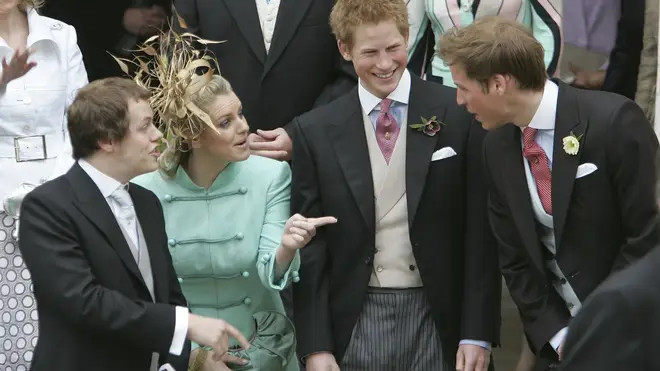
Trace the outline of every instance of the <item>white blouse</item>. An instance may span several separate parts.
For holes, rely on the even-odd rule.
[[[29,10],[27,15],[29,28],[28,47],[32,52],[29,60],[36,62],[36,66],[22,77],[12,81],[4,88],[0,90],[0,212],[3,211],[2,201],[23,183],[39,184],[62,174],[68,170],[73,163],[71,147],[66,122],[66,109],[72,102],[77,90],[88,83],[87,73],[84,66],[81,52],[77,44],[77,35],[73,27],[56,20],[39,15],[35,10]],[[0,59],[4,57],[9,61],[15,52],[7,44],[4,39],[0,38]]]

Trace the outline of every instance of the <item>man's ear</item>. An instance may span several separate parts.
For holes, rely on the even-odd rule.
[[[116,141],[111,140],[107,139],[102,139],[97,142],[99,148],[104,151],[108,153],[111,153],[115,151],[115,149]]]
[[[339,51],[343,58],[347,61],[352,61],[352,58],[350,53],[350,49],[347,44],[343,42],[340,40],[338,40],[337,43]]]

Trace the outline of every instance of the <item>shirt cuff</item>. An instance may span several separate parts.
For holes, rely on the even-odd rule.
[[[170,354],[177,356],[181,355],[185,342],[188,329],[188,317],[189,313],[187,308],[178,306],[175,309],[175,329],[171,345],[169,351]]]
[[[562,329],[553,336],[550,341],[550,344],[556,352],[558,349],[563,343],[567,332],[568,327],[565,327]]]
[[[475,340],[465,339],[466,340],[461,340],[458,345],[475,345],[483,348],[489,351],[491,351],[491,344],[488,342]]]

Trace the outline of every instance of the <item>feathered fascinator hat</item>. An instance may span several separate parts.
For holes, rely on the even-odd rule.
[[[130,76],[128,64],[134,65],[136,71],[133,80],[139,85],[151,91],[150,103],[158,126],[163,134],[165,148],[161,148],[161,153],[184,150],[181,145],[199,136],[206,125],[216,131],[210,117],[193,102],[191,98],[213,79],[214,69],[219,73],[219,67],[216,60],[207,49],[201,50],[195,46],[221,43],[225,41],[212,41],[203,39],[189,32],[177,33],[171,23],[167,31],[162,31],[148,39],[132,52],[143,52],[142,56],[136,54],[133,60],[113,56],[123,72]],[[175,16],[181,29],[188,30],[185,21],[174,11]]]

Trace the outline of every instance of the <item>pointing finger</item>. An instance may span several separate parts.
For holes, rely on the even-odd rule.
[[[316,227],[325,226],[323,225],[333,224],[337,223],[337,219],[334,217],[325,216],[327,217],[311,218],[307,219],[308,222],[312,224]]]

